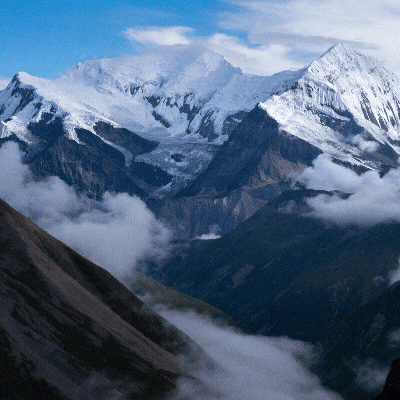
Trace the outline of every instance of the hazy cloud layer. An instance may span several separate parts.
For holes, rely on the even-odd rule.
[[[309,199],[308,203],[313,209],[311,215],[325,219],[340,225],[355,224],[363,226],[370,226],[378,223],[392,221],[400,222],[400,169],[393,169],[381,178],[377,171],[369,171],[359,175],[347,168],[332,162],[330,156],[326,154],[322,154],[313,162],[313,166],[308,168],[298,177],[298,181],[310,189],[318,189],[330,191],[336,190],[350,195],[346,198],[338,194],[332,195],[319,195]]]
[[[2,90],[7,87],[7,86],[10,82],[12,78],[11,78],[0,76],[0,90]]]
[[[234,66],[241,68],[244,73],[260,75],[270,75],[290,68],[295,69],[299,69],[303,67],[305,63],[293,60],[290,56],[290,48],[280,44],[263,45],[251,46],[244,41],[234,36],[221,33],[217,33],[207,37],[199,37],[194,35],[194,30],[188,27],[176,26],[178,27],[137,27],[127,29],[123,34],[131,41],[140,43],[145,46],[187,44],[197,44],[205,47],[221,55]]]
[[[357,376],[356,377],[355,383],[360,387],[367,391],[372,392],[378,390],[382,390],[385,383],[385,381],[390,369],[389,367],[385,368],[372,359],[371,359],[359,364],[354,370]]]
[[[242,69],[243,72],[258,75],[271,75],[278,72],[289,69],[299,69],[303,67],[305,63],[294,60],[291,56],[291,49],[283,44],[276,44],[274,43],[251,46],[236,37],[224,34],[215,34],[204,42],[204,45],[213,51],[224,56],[225,59],[233,65]]]
[[[0,197],[54,236],[76,250],[81,254],[109,271],[118,278],[123,278],[125,274],[130,274],[138,259],[146,255],[162,256],[168,244],[169,238],[169,232],[154,216],[140,199],[126,194],[113,194],[106,192],[101,203],[76,194],[74,190],[57,177],[51,177],[39,182],[35,181],[27,165],[22,164],[20,151],[15,143],[9,142],[0,147]]]
[[[267,0],[231,1],[229,2],[234,5],[235,12],[226,12],[220,15],[220,31],[206,37],[195,36],[193,29],[181,26],[165,27],[137,27],[126,30],[125,34],[129,39],[146,45],[153,44],[159,45],[199,43],[222,55],[231,63],[246,72],[261,75],[268,75],[288,69],[299,69],[309,64],[317,57],[339,42],[349,45],[379,59],[391,70],[400,76],[400,54],[398,50],[400,43],[400,3],[396,0],[384,0],[380,2],[369,0],[361,2],[357,0],[289,0],[285,1]],[[236,32],[244,32],[246,39],[240,39]]]
[[[235,13],[222,20],[221,24],[224,28],[246,30],[250,43],[267,45],[278,44],[284,45],[293,50],[293,57],[309,62],[317,54],[325,51],[329,47],[339,42],[351,43],[356,47],[386,61],[388,67],[398,74],[400,57],[398,50],[400,43],[400,3],[396,0],[384,0],[379,2],[368,0],[361,2],[357,0],[290,0],[286,1],[264,0],[250,1],[232,1],[232,3],[242,5],[243,13]]]
[[[214,400],[218,399],[231,400],[241,400],[245,399],[258,400],[272,399],[277,400],[340,400],[339,396],[322,388],[317,378],[310,373],[295,357],[308,357],[312,352],[311,347],[305,343],[284,338],[271,338],[259,336],[244,335],[229,328],[224,328],[213,325],[211,321],[192,312],[181,312],[162,309],[156,309],[161,315],[189,336],[206,351],[218,367],[214,368],[204,360],[196,360],[196,362],[184,365],[189,369],[189,374],[199,380],[181,379],[178,390],[170,400]]]

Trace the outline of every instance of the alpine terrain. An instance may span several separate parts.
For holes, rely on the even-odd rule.
[[[268,336],[284,336],[313,343],[319,351],[312,368],[327,386],[339,392],[346,399],[372,398],[382,391],[386,374],[393,359],[400,356],[398,334],[400,327],[397,277],[400,253],[399,177],[400,137],[400,80],[375,60],[339,43],[302,70],[281,72],[271,76],[248,75],[231,65],[220,55],[197,45],[176,45],[112,59],[93,60],[80,63],[53,81],[18,72],[0,95],[0,143],[16,142],[37,183],[55,175],[92,201],[100,200],[105,192],[126,193],[140,197],[156,217],[173,233],[165,258],[139,260],[144,272],[185,296],[141,275],[131,288],[141,294],[149,290],[157,301],[172,304],[196,304],[195,308],[231,321],[244,332]],[[63,248],[62,273],[91,293],[91,298],[121,323],[127,336],[132,333],[126,309],[110,288],[105,295],[82,275],[85,271],[97,282],[98,274],[117,288],[142,317],[142,303],[93,266],[87,267],[77,254]],[[181,372],[171,356],[185,348],[175,328],[164,332],[143,333],[156,353],[137,355],[167,388]],[[71,304],[81,313],[74,320],[78,329],[80,318],[91,318],[90,337],[100,346],[107,339],[121,351],[121,339],[106,322],[98,321],[78,300],[78,288],[76,295],[52,278],[43,263],[39,263],[40,278],[57,288],[60,303],[48,312],[63,320]],[[15,288],[36,281],[24,270],[32,264],[32,250],[18,273],[5,268]],[[25,307],[13,305],[17,295],[4,299],[14,322],[28,327],[31,320]],[[13,343],[4,332],[5,343],[11,350]],[[158,326],[158,315],[148,317]],[[45,296],[56,296],[51,290]]]

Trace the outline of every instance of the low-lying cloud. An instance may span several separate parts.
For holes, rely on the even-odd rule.
[[[400,168],[393,169],[381,177],[377,171],[369,171],[359,175],[350,169],[333,162],[328,154],[322,154],[313,162],[313,166],[308,168],[298,177],[298,181],[310,189],[342,192],[331,195],[322,194],[312,198],[308,199],[308,204],[312,209],[310,215],[330,221],[340,225],[356,224],[362,226],[371,226],[375,224],[394,221],[400,222]],[[343,192],[349,196],[342,196]]]
[[[194,340],[212,359],[214,366],[205,360],[199,360],[184,365],[188,370],[190,376],[197,379],[181,378],[177,390],[169,400],[215,400],[219,399],[230,400],[241,400],[245,399],[258,400],[272,399],[277,400],[340,400],[340,396],[323,388],[317,378],[309,372],[298,358],[308,359],[313,349],[305,343],[284,338],[273,338],[242,334],[232,329],[216,326],[208,318],[200,316],[192,312],[180,312],[157,307],[157,312]]]
[[[84,256],[107,270],[119,279],[132,272],[138,260],[147,255],[162,256],[167,249],[170,235],[169,231],[159,222],[140,199],[126,194],[113,194],[106,192],[100,202],[77,195],[74,189],[55,176],[49,177],[42,181],[35,181],[29,167],[21,162],[21,154],[16,143],[8,142],[0,147],[0,197],[23,214],[31,219],[48,232],[74,249]]]
[[[378,390],[382,390],[383,387],[390,368],[384,368],[373,359],[370,359],[357,366],[354,370],[356,376],[355,383],[360,387],[369,392],[375,392]]]
[[[209,232],[201,235],[201,236],[196,237],[196,239],[205,240],[212,240],[216,239],[221,238],[221,235],[219,233],[221,229],[220,228],[218,225],[214,224],[215,225],[211,225],[209,229]]]

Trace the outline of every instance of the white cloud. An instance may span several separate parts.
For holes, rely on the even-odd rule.
[[[107,192],[103,195],[101,209],[91,209],[83,212],[71,219],[65,218],[59,222],[53,223],[45,227],[48,232],[65,243],[85,257],[106,269],[121,280],[126,274],[131,274],[137,260],[141,257],[147,255],[162,255],[168,243],[169,233],[155,218],[140,199],[126,194],[111,194]]]
[[[217,239],[221,237],[222,236],[217,233],[220,231],[220,227],[216,224],[211,226],[210,225],[209,232],[200,236],[196,237],[196,239],[205,240],[212,240]]]
[[[126,37],[131,41],[140,43],[148,47],[156,45],[160,46],[181,45],[200,45],[222,55],[229,62],[234,66],[241,68],[244,73],[255,74],[255,75],[268,76],[289,68],[294,69],[299,69],[303,67],[303,63],[296,62],[291,59],[290,54],[291,49],[281,44],[263,45],[251,46],[234,36],[218,33],[212,35],[208,37],[199,37],[194,36],[194,30],[188,27],[160,27],[132,28],[128,29],[124,32]],[[192,38],[187,37],[187,33],[192,33]]]
[[[363,226],[369,226],[379,223],[393,221],[400,222],[400,169],[393,169],[381,178],[377,171],[369,171],[359,175],[347,168],[332,162],[328,155],[324,154],[317,157],[312,167],[307,168],[297,179],[309,189],[335,191],[351,194],[347,198],[339,195],[320,195],[308,199],[308,203],[312,210],[311,215],[342,225],[355,224]]]
[[[396,282],[400,281],[400,259],[398,264],[399,264],[398,268],[394,270],[389,273],[390,284],[392,284]]]
[[[127,29],[124,33],[127,38],[145,45],[152,45],[167,46],[180,44],[183,45],[187,45],[191,43],[191,39],[187,38],[187,34],[192,32],[194,30],[188,27],[182,26],[174,26],[170,27],[141,27],[131,28]]]
[[[378,142],[373,141],[369,141],[364,139],[361,134],[357,134],[359,135],[355,135],[352,139],[352,144],[353,144],[357,145],[360,149],[361,151],[365,152],[372,153],[378,150],[379,146]]]
[[[372,359],[370,359],[357,366],[354,372],[357,374],[355,382],[360,387],[367,391],[372,392],[382,389],[385,383],[386,378],[389,372],[389,368],[384,368]]]
[[[224,56],[225,59],[233,65],[242,69],[243,72],[258,75],[270,75],[283,70],[290,68],[300,69],[304,64],[292,61],[289,54],[290,49],[280,44],[254,46],[252,47],[235,37],[224,34],[215,34],[204,42],[204,45],[213,51]]]
[[[220,15],[220,31],[205,37],[195,36],[193,29],[185,26],[136,28],[128,29],[125,33],[129,39],[147,45],[201,44],[222,55],[231,63],[245,72],[260,75],[270,75],[287,69],[299,69],[307,65],[334,45],[340,42],[351,46],[375,57],[385,64],[390,70],[400,75],[400,3],[396,0],[384,0],[380,2],[369,0],[362,2],[358,0],[288,0],[278,2],[274,0],[236,1],[232,0],[230,4],[239,5],[239,12],[237,6],[234,13],[226,13]],[[240,39],[231,31],[241,31],[247,35],[247,40]]]
[[[245,30],[251,43],[266,45],[281,44],[293,50],[297,60],[302,60],[308,64],[314,57],[340,41],[353,43],[355,47],[363,50],[386,62],[387,66],[395,72],[399,73],[400,55],[398,51],[400,43],[400,3],[396,0],[384,0],[379,2],[368,0],[361,2],[357,0],[291,0],[280,2],[272,0],[261,0],[257,1],[232,1],[232,3],[241,5],[243,11],[229,16],[222,19],[221,26],[227,29]]]
[[[51,234],[71,247],[87,258],[101,266],[120,279],[127,275],[132,273],[136,263],[140,258],[147,255],[162,256],[168,247],[169,239],[169,232],[154,216],[140,199],[126,194],[117,194],[105,193],[101,203],[82,196],[78,196],[73,189],[58,178],[53,176],[41,181],[35,181],[27,165],[22,164],[21,155],[15,143],[9,142],[2,145],[0,149],[0,197]]]
[[[391,349],[398,349],[400,346],[400,329],[396,329],[388,333],[387,338],[388,344]]]
[[[10,82],[12,78],[8,78],[6,77],[0,76],[0,90],[4,89]]]
[[[333,191],[334,190],[339,190],[346,193],[352,193],[359,187],[360,183],[359,177],[355,172],[336,163],[332,162],[330,155],[326,153],[320,155],[313,161],[312,166],[305,169],[298,178],[301,183],[306,185],[309,189]]]
[[[197,379],[181,379],[177,390],[170,400],[181,400],[185,399],[198,400],[241,400],[245,399],[258,400],[272,399],[277,400],[340,400],[339,396],[324,389],[317,378],[308,371],[299,360],[299,358],[307,359],[312,354],[312,348],[305,343],[284,338],[273,338],[241,334],[233,329],[214,326],[211,321],[192,312],[180,312],[157,308],[156,311],[190,337],[212,358],[213,363],[206,362],[207,360],[189,357],[189,361],[184,359],[183,364],[189,375]]]

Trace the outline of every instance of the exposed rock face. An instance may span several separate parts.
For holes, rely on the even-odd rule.
[[[389,72],[375,60],[350,49],[345,46],[338,44],[312,63],[304,72],[303,76],[288,90],[281,94],[270,98],[261,105],[280,125],[283,129],[293,135],[304,139],[313,145],[341,160],[375,169],[384,169],[385,165],[397,166],[397,156],[399,152],[400,90],[399,78]]]
[[[384,388],[381,394],[374,398],[373,400],[396,400],[400,398],[400,358],[397,358],[392,362],[390,371],[387,377]]]
[[[208,195],[222,197],[239,188],[255,188],[266,187],[266,192],[271,184],[277,186],[290,182],[292,173],[301,171],[313,161],[322,152],[305,141],[292,136],[280,130],[278,123],[260,108],[256,106],[233,131],[228,140],[222,145],[221,149],[201,176],[186,188],[179,192],[178,196]]]
[[[117,396],[122,399],[160,399],[174,387],[174,381],[182,372],[176,363],[174,356],[188,349],[187,338],[157,315],[147,309],[142,302],[107,272],[88,261],[43,231],[0,200],[0,304],[1,312],[0,327],[1,377],[0,381],[2,398],[13,399],[36,399],[40,398],[69,399],[106,399]]]
[[[35,175],[42,178],[49,176],[56,175],[70,185],[85,193],[90,197],[99,198],[105,191],[118,192],[124,192],[134,195],[143,196],[151,190],[171,181],[169,174],[154,166],[139,162],[133,162],[127,166],[124,156],[114,148],[103,143],[100,139],[84,130],[78,130],[78,136],[82,140],[82,145],[68,139],[64,136],[60,136],[54,144],[47,151],[37,154],[30,162],[30,166]]]
[[[204,172],[196,179],[173,197],[147,202],[155,214],[166,222],[171,221],[178,237],[193,238],[209,232],[213,225],[218,226],[218,232],[222,235],[232,230],[259,210],[265,203],[274,199],[291,185],[294,173],[303,171],[321,153],[319,149],[300,139],[281,131],[276,121],[260,108],[256,107],[238,124]]]
[[[339,44],[306,68],[298,71],[285,71],[270,77],[247,75],[231,65],[221,56],[203,48],[194,46],[177,46],[167,52],[156,50],[137,56],[131,56],[80,63],[56,80],[51,81],[19,73],[0,94],[0,143],[14,139],[26,153],[25,159],[37,178],[56,175],[80,191],[99,199],[105,191],[126,192],[151,200],[157,215],[174,226],[183,226],[177,236],[192,238],[208,232],[210,226],[218,225],[221,235],[237,226],[263,205],[287,189],[294,173],[301,171],[321,152],[328,153],[347,165],[362,169],[373,169],[383,172],[398,165],[400,150],[400,82],[376,61]]]

